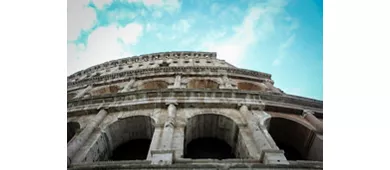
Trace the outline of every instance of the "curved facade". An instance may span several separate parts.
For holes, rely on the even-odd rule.
[[[68,77],[67,102],[68,132],[67,155],[68,169],[170,169],[246,169],[250,167],[256,169],[322,169],[322,101],[287,94],[275,86],[270,74],[238,68],[222,60],[217,59],[217,53],[201,52],[165,52],[131,57],[107,62],[80,71]]]

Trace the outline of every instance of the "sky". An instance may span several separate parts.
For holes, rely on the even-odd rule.
[[[68,0],[67,9],[67,74],[69,75],[94,65],[121,58],[150,53],[172,51],[200,51],[217,52],[217,58],[224,60],[238,67],[267,73],[271,74],[276,86],[286,93],[306,97],[323,100],[323,0],[89,0]]]

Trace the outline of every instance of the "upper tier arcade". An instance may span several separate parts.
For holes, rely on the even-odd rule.
[[[109,61],[98,65],[93,66],[84,70],[79,71],[69,76],[68,77],[68,86],[81,85],[87,80],[94,79],[97,77],[101,77],[109,75],[113,75],[117,73],[134,73],[138,70],[144,70],[147,72],[153,71],[160,72],[168,72],[177,70],[178,71],[182,71],[174,68],[182,68],[184,67],[192,69],[207,68],[220,68],[220,70],[224,70],[229,73],[230,72],[234,72],[238,74],[246,75],[253,77],[261,78],[270,80],[271,76],[270,74],[263,73],[244,69],[240,69],[223,60],[217,59],[217,53],[213,52],[167,52],[147,54],[143,55],[124,58],[116,60]],[[168,69],[161,70],[161,68],[169,68],[172,70],[166,70]]]

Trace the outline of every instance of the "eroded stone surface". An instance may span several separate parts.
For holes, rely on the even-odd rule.
[[[94,168],[107,169],[242,169],[322,169],[322,135],[318,133],[322,127],[322,101],[315,100],[286,94],[275,86],[270,74],[236,68],[232,65],[216,58],[216,53],[194,52],[171,52],[144,55],[107,62],[76,73],[68,77],[68,146],[67,162],[70,169],[90,169]],[[207,154],[214,152],[216,148],[204,147],[199,160],[186,157],[188,146],[192,141],[207,140],[217,139],[231,149],[230,156],[210,156],[207,160]],[[138,140],[148,143],[142,157],[133,158],[140,160],[115,161],[118,150],[129,142]],[[310,161],[302,162],[288,159],[292,152],[289,147],[295,148],[300,154],[299,159]],[[308,119],[301,115],[309,110],[312,114]],[[126,152],[133,154],[131,147]],[[133,153],[140,148],[135,148]],[[286,138],[290,134],[294,135]]]

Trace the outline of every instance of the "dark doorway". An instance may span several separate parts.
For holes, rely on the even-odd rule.
[[[185,158],[198,159],[224,159],[235,158],[235,156],[230,145],[225,142],[222,140],[215,138],[200,138],[198,139],[193,140],[188,144],[187,148],[187,152],[184,156]]]
[[[77,132],[80,128],[80,127],[79,123],[75,122],[68,122],[67,125],[67,142],[69,142],[77,133]]]
[[[111,160],[144,160],[147,158],[148,152],[150,146],[151,140],[149,139],[134,139],[136,140],[131,140],[121,145],[113,151],[113,156],[112,154]]]
[[[282,118],[271,118],[269,124],[269,132],[278,147],[285,152],[285,157],[289,160],[310,160],[307,155],[308,155],[308,150],[306,144],[310,138],[311,130],[300,124],[294,121]]]

